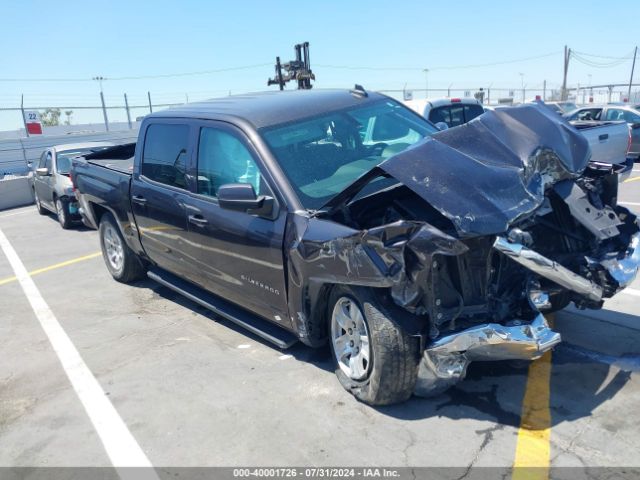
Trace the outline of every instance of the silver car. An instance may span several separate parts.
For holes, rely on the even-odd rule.
[[[88,142],[86,143],[68,144],[53,146],[45,150],[41,156],[33,178],[33,191],[36,208],[40,214],[45,214],[49,211],[55,213],[62,228],[66,229],[71,227],[74,222],[80,220],[77,203],[72,183],[69,174],[71,166],[71,160],[75,157],[85,155],[114,145],[108,142]]]

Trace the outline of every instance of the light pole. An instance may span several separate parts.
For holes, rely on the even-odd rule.
[[[454,82],[450,83],[447,89],[447,97],[449,97],[450,99],[451,94],[450,96],[450,91],[453,84],[453,83]]]
[[[525,94],[524,77],[524,73],[520,72],[519,74],[521,78],[522,97],[522,103],[525,103]]]
[[[425,98],[428,98],[428,76],[429,70],[428,68],[424,68],[423,71],[425,74]]]
[[[592,74],[588,74],[589,82],[589,103],[591,103],[593,102],[593,98],[592,79]]]
[[[100,95],[103,113],[104,120],[106,131],[109,131],[109,125],[106,107],[103,92],[103,87],[102,82],[107,79],[106,78],[102,76],[96,76],[92,79],[99,82],[100,90]]]

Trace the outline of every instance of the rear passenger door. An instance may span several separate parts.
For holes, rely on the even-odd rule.
[[[131,186],[131,203],[143,248],[151,260],[161,267],[188,279],[194,277],[194,272],[184,254],[185,238],[187,234],[186,213],[186,206],[189,195],[190,178],[187,174],[191,153],[189,143],[190,123],[176,120],[159,120],[147,125],[141,155],[137,160],[141,164],[135,169]]]
[[[195,261],[195,268],[201,276],[200,283],[206,289],[230,301],[285,327],[290,327],[287,310],[283,256],[283,242],[286,214],[285,210],[275,201],[274,214],[269,218],[250,213],[224,209],[219,206],[217,192],[221,185],[232,183],[247,183],[252,185],[257,195],[266,195],[275,198],[275,194],[257,151],[242,132],[229,124],[211,121],[201,124],[195,135],[194,144],[198,145],[195,154],[195,191],[187,208],[189,239],[189,257]]]

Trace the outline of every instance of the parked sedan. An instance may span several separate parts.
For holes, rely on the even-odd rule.
[[[631,131],[631,140],[628,152],[628,156],[637,160],[640,159],[640,109],[634,107],[638,105],[620,104],[609,104],[598,106],[588,106],[576,109],[564,115],[569,121],[580,120],[626,121]]]
[[[72,158],[95,152],[114,145],[108,142],[89,142],[87,143],[69,144],[53,146],[45,150],[41,156],[33,180],[33,191],[36,208],[40,214],[46,214],[48,210],[57,214],[58,220],[63,229],[67,229],[76,221],[80,220],[73,186],[69,175]]]

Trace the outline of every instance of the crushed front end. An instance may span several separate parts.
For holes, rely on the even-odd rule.
[[[464,377],[468,363],[475,360],[535,359],[560,342],[560,335],[550,329],[543,314],[560,310],[572,302],[579,308],[600,308],[604,301],[632,282],[640,264],[640,235],[637,217],[617,204],[618,176],[615,165],[589,164],[590,150],[581,134],[555,115],[536,105],[488,113],[463,126],[440,133],[423,143],[394,156],[337,197],[321,216],[343,226],[348,235],[315,241],[301,237],[297,244],[300,268],[307,268],[309,277],[318,265],[317,279],[331,273],[331,281],[381,287],[388,302],[404,311],[398,321],[421,340],[421,357],[416,394],[436,394]],[[397,180],[397,185],[367,196],[358,196],[363,187],[380,176]]]

